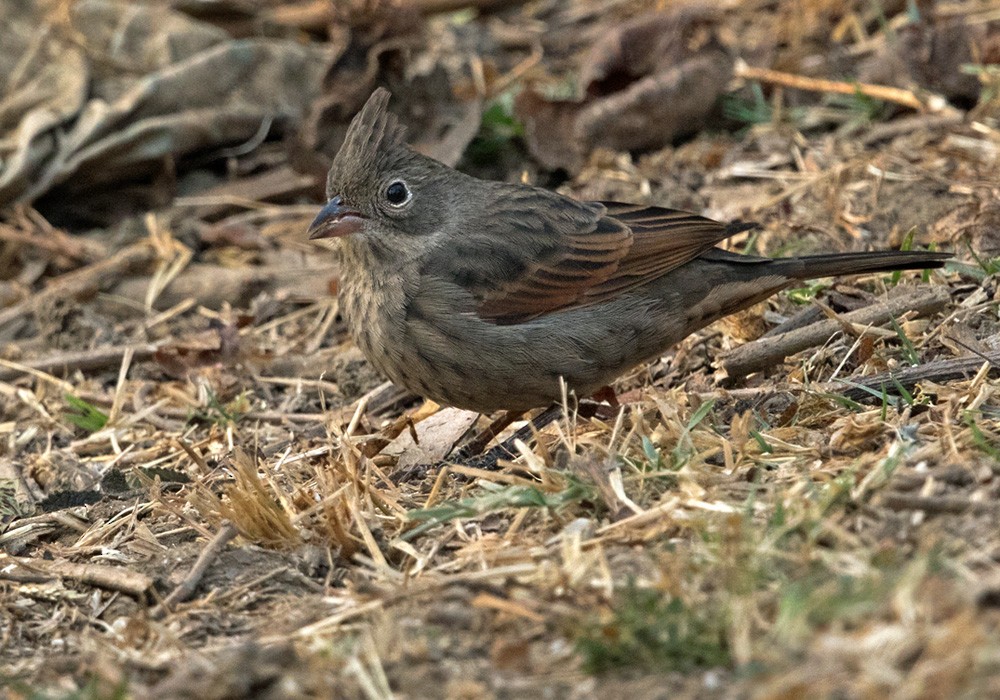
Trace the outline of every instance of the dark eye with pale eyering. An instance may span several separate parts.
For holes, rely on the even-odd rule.
[[[385,192],[385,196],[388,202],[393,206],[399,207],[408,202],[412,194],[404,182],[398,180],[391,183],[387,188]]]

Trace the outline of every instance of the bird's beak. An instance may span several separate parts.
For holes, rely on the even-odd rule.
[[[328,202],[318,214],[309,227],[308,232],[310,240],[347,236],[358,232],[362,227],[364,216],[357,210],[344,205],[340,196],[335,196]]]

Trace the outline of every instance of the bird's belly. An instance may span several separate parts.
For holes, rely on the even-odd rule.
[[[376,294],[370,284],[343,285],[340,302],[354,341],[371,364],[391,381],[421,396],[447,405],[484,411],[493,410],[492,401],[499,407],[505,404],[495,392],[504,366],[495,356],[493,363],[484,364],[474,334],[454,332],[455,321],[446,323],[439,319],[432,322],[410,317],[407,312],[408,304],[404,295],[385,285]],[[451,329],[450,336],[441,328]]]
[[[470,308],[457,303],[442,303],[440,296],[406,295],[401,284],[390,284],[384,278],[376,294],[369,280],[359,285],[344,284],[340,300],[355,342],[375,368],[399,385],[439,403],[484,412],[505,409],[525,409],[543,406],[561,399],[561,377],[578,397],[586,397],[675,340],[667,330],[673,325],[662,305],[622,300],[610,304],[558,312],[525,323],[498,325],[484,321]]]
[[[522,324],[500,325],[485,322],[473,313],[409,314],[399,362],[383,369],[393,380],[422,395],[449,405],[485,412],[501,409],[524,409],[546,405],[561,398],[561,378],[578,397],[588,396],[649,356],[649,334],[658,321],[648,314],[624,313],[611,322],[595,323],[595,309],[578,309],[563,315],[553,314],[543,319]]]
[[[403,349],[400,362],[391,362],[385,371],[396,382],[423,396],[444,404],[487,413],[502,408],[529,408],[550,403],[558,394],[558,376],[547,375],[543,366],[536,362],[526,361],[524,340],[515,333],[484,333],[479,320],[456,316],[436,322],[430,319],[412,320],[406,326],[406,336],[401,343]]]

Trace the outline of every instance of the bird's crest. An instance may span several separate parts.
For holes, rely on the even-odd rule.
[[[354,118],[349,127],[344,141],[335,159],[347,163],[374,165],[395,146],[404,144],[405,128],[394,114],[388,111],[387,107],[390,97],[389,91],[379,86],[371,95],[361,110]]]

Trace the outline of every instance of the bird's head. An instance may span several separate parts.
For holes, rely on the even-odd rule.
[[[344,141],[333,162],[327,181],[327,203],[309,227],[309,239],[350,238],[350,244],[372,246],[403,253],[417,249],[442,230],[447,223],[454,190],[452,181],[461,176],[438,161],[411,150],[404,142],[404,130],[397,117],[386,110],[390,95],[385,89],[378,87],[351,123]]]

